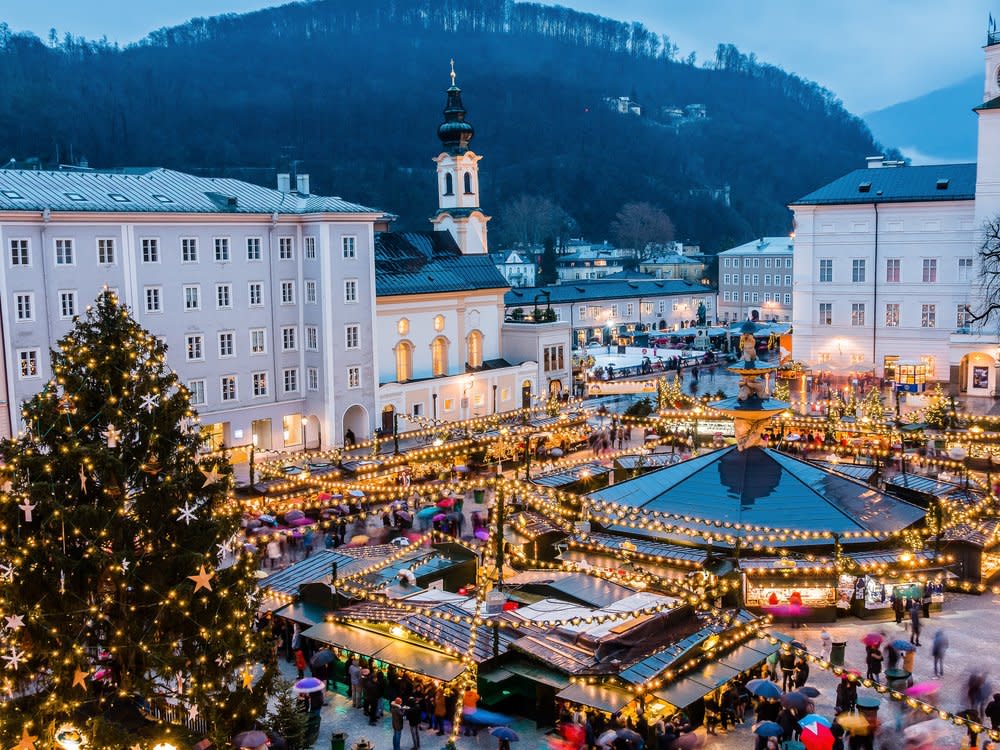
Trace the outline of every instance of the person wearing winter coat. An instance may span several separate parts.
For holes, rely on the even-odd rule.
[[[943,660],[949,644],[947,636],[942,629],[938,629],[933,636],[932,645],[932,651],[934,676],[938,677],[943,676]]]

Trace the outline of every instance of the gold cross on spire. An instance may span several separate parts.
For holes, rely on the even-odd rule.
[[[450,61],[451,71],[450,70],[451,84],[453,86],[455,86],[456,75],[455,70],[453,57]]]

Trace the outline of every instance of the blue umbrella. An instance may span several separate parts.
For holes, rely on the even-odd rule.
[[[915,646],[907,641],[901,639],[897,639],[891,642],[890,646],[896,650],[906,652],[915,651]]]
[[[801,718],[798,722],[802,727],[816,723],[820,724],[828,728],[832,728],[832,722],[828,719],[818,714],[812,713]]]
[[[308,693],[324,689],[326,684],[322,681],[314,677],[306,677],[297,681],[293,686],[293,691],[301,693]]]
[[[426,519],[428,520],[441,511],[435,506],[430,506],[419,511],[415,516],[419,519]]]
[[[490,732],[491,735],[501,740],[505,740],[511,742],[515,742],[519,741],[519,737],[516,732],[508,727],[501,726],[493,728]]]
[[[759,697],[768,698],[777,698],[781,696],[782,692],[780,688],[774,683],[769,680],[761,679],[750,680],[746,685],[746,688],[750,693]]]
[[[778,737],[783,735],[784,731],[780,725],[772,721],[763,721],[758,723],[753,730],[756,735],[763,737]]]

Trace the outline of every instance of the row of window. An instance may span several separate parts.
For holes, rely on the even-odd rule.
[[[578,319],[584,319],[588,317],[598,319],[606,316],[605,307],[598,305],[587,306],[581,305],[578,308]],[[641,315],[652,315],[656,311],[659,315],[666,312],[666,300],[660,300],[655,303],[651,302],[642,302],[640,309]],[[611,304],[608,313],[612,319],[619,317],[620,310],[624,309],[624,317],[632,317],[635,313],[635,303],[630,302],[623,305]],[[677,300],[672,303],[672,310],[676,312],[688,304],[695,310],[699,303],[699,299],[693,298],[689,302]]]
[[[409,341],[399,341],[395,347],[396,363],[396,382],[407,382],[413,378],[413,357],[414,345]],[[432,377],[442,377],[449,374],[448,359],[449,340],[443,336],[438,336],[431,343]],[[483,334],[475,329],[466,336],[466,363],[469,368],[478,368],[483,366]]]
[[[936,283],[938,279],[938,258],[921,258],[921,283]],[[899,283],[901,279],[902,264],[900,258],[888,258],[885,262],[885,283]],[[973,257],[967,257],[957,258],[957,282],[967,282],[972,280],[973,266]],[[865,283],[867,279],[867,259],[851,259],[851,282],[856,283]],[[832,283],[834,279],[833,266],[835,260],[827,258],[819,259],[818,279],[820,283]]]
[[[185,357],[188,362],[205,361],[205,335],[201,333],[185,334]],[[254,355],[267,355],[268,328],[251,328],[249,332],[249,354]],[[219,358],[230,358],[236,356],[235,331],[222,331],[217,334],[217,349]],[[280,327],[281,350],[286,352],[298,350],[298,327],[293,325]],[[357,350],[360,346],[360,325],[348,323],[345,327],[345,345],[348,350]],[[319,351],[319,332],[317,326],[305,326],[305,350],[312,351]]]
[[[920,304],[920,328],[936,328],[938,317],[938,305],[930,303]],[[901,323],[901,303],[885,303],[883,323],[885,327],[899,327]],[[833,326],[833,302],[819,302],[817,325],[824,326]],[[851,303],[851,326],[866,326],[866,303]],[[966,304],[958,304],[956,308],[956,327],[961,329],[971,325],[971,315]]]
[[[743,285],[758,285],[761,278],[759,274],[742,274]],[[723,283],[727,285],[740,283],[740,274],[723,274]],[[782,275],[778,274],[773,274],[773,286],[782,286]],[[772,274],[763,274],[763,284],[766,286],[772,286]],[[787,273],[784,277],[784,286],[792,286],[792,275]]]
[[[16,238],[8,240],[10,266],[32,266],[30,240],[25,238]],[[76,265],[77,256],[76,241],[71,238],[58,238],[53,240],[54,261],[56,265]],[[116,238],[96,238],[97,263],[103,265],[115,265],[118,258]],[[139,238],[140,256],[143,263],[152,264],[161,263],[161,241],[157,238]],[[182,263],[200,263],[199,238],[180,238],[180,259]],[[214,237],[212,241],[213,259],[217,262],[228,262],[232,260],[231,241],[229,237]],[[262,260],[262,237],[250,237],[245,240],[246,260],[253,262]],[[278,237],[278,259],[286,261],[294,260],[294,237]],[[343,236],[341,240],[341,255],[343,259],[357,259],[357,241],[355,236]],[[304,237],[304,257],[311,260],[316,258],[316,237]]]
[[[789,293],[782,294],[765,292],[762,296],[764,303],[772,302],[787,305],[791,305],[793,296]],[[757,303],[761,301],[761,294],[758,292],[744,292],[742,294],[742,302],[748,302]],[[740,293],[735,291],[723,291],[723,302],[740,302]]]
[[[741,267],[740,257],[724,257],[722,260],[722,267],[727,268],[737,268]],[[761,259],[757,257],[743,257],[742,267],[747,268],[758,268]],[[784,258],[784,268],[792,269],[792,257]],[[773,268],[782,268],[782,262],[781,258],[773,258]],[[763,268],[772,268],[772,262],[771,258],[764,258]]]
[[[19,321],[26,322],[35,320],[34,292],[16,292],[14,296],[15,318]],[[143,291],[143,305],[146,313],[159,313],[165,310],[163,287],[159,286],[144,286]],[[182,287],[182,302],[184,311],[202,310],[202,292],[200,284],[187,284]],[[77,314],[77,290],[58,290],[60,317],[71,318]],[[215,309],[232,309],[234,302],[233,285],[229,283],[219,283],[214,286]],[[283,279],[280,283],[280,305],[296,305],[296,281]],[[248,282],[248,307],[264,307],[263,282]],[[358,280],[351,279],[344,282],[344,303],[354,303],[358,301]],[[318,289],[316,280],[304,280],[305,304],[316,304],[318,300]]]

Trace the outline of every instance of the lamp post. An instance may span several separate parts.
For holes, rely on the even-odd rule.
[[[498,384],[494,383],[492,386],[492,392],[493,404],[492,413],[495,415],[497,412],[497,396]]]
[[[437,406],[438,394],[433,392],[432,396],[432,420],[436,422],[437,418]]]
[[[398,411],[394,409],[393,414],[393,433],[394,455],[400,455],[399,442],[398,419],[399,415]]]

